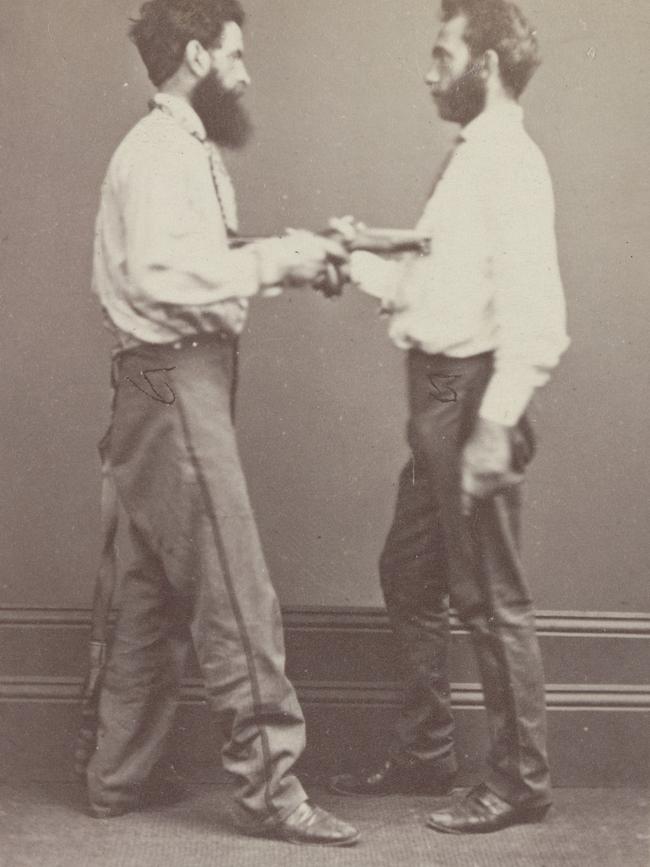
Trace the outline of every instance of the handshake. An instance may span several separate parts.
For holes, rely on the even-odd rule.
[[[230,248],[235,249],[251,246],[258,256],[260,264],[260,281],[263,288],[286,286],[290,287],[310,285],[328,297],[340,295],[345,286],[353,282],[350,270],[350,257],[354,252],[363,251],[386,257],[398,257],[406,253],[429,254],[430,239],[418,232],[407,230],[369,228],[349,217],[331,220],[328,229],[318,234],[305,231],[288,230],[286,236],[274,238],[236,236],[230,239]]]

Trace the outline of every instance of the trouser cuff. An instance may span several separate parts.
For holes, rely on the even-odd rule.
[[[303,793],[301,797],[296,799],[295,803],[290,803],[275,811],[264,818],[257,816],[252,816],[250,812],[239,804],[235,803],[232,809],[231,817],[234,825],[242,832],[254,835],[266,832],[281,824],[303,803],[308,800],[307,795]]]
[[[541,785],[527,786],[524,782],[518,785],[496,773],[492,773],[487,776],[485,782],[489,789],[502,799],[512,805],[519,805],[523,804],[544,806],[552,803],[552,793],[550,785]]]

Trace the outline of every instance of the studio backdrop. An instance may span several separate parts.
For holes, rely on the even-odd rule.
[[[541,445],[526,488],[525,557],[537,605],[549,686],[551,745],[561,782],[641,780],[646,770],[650,656],[648,410],[647,61],[650,21],[644,0],[526,0],[521,4],[538,25],[545,61],[524,99],[528,128],[547,156],[555,186],[561,266],[567,293],[572,344],[552,383],[539,395],[534,414]],[[1,346],[0,774],[45,777],[67,776],[99,542],[99,471],[95,446],[108,421],[108,339],[89,287],[94,219],[103,172],[118,141],[145,110],[151,87],[125,31],[139,4],[130,0],[2,0],[0,22],[1,148],[0,240]],[[366,751],[370,724],[378,740],[398,701],[389,634],[383,615],[375,565],[393,512],[397,473],[406,456],[403,356],[391,346],[372,300],[352,292],[330,301],[311,291],[291,291],[274,300],[256,300],[244,339],[237,418],[241,451],[269,565],[286,614],[289,666],[308,711],[311,747],[306,760],[323,765],[341,736]],[[423,81],[439,20],[434,0],[247,0],[246,60],[254,82],[246,99],[257,130],[251,146],[228,159],[238,193],[243,231],[274,234],[288,227],[323,228],[331,215],[353,214],[373,226],[413,227],[455,131],[439,121]],[[480,692],[464,634],[457,629],[454,699],[468,754],[483,736]],[[178,724],[195,731],[194,747],[182,754],[187,766],[203,765],[207,731],[191,671]]]

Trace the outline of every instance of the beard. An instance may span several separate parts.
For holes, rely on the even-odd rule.
[[[241,149],[249,140],[252,133],[252,125],[248,114],[236,93],[224,89],[216,71],[214,70],[197,84],[191,98],[192,106],[202,121],[208,138],[218,145],[231,149]]]
[[[454,80],[445,92],[440,94],[436,100],[439,114],[442,119],[465,126],[475,118],[484,110],[486,102],[486,87],[474,63],[470,63],[465,71]]]

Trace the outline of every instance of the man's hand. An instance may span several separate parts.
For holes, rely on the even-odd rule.
[[[358,236],[366,232],[368,228],[364,222],[356,220],[351,214],[340,218],[336,217],[331,218],[328,222],[328,226],[330,231],[339,235],[349,244],[353,243]]]
[[[467,516],[471,515],[473,500],[489,498],[505,488],[515,485],[522,481],[523,475],[512,470],[511,428],[479,417],[473,433],[463,449],[461,464],[462,512]]]
[[[260,277],[263,286],[287,285],[292,286],[302,286],[329,279],[335,282],[340,279],[339,272],[347,261],[348,256],[343,247],[335,240],[316,235],[310,232],[290,230],[286,237],[269,239],[256,242],[255,246],[260,260]]]

